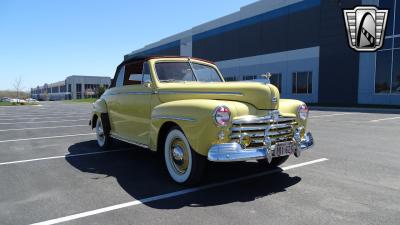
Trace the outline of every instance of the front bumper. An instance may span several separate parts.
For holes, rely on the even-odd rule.
[[[208,160],[216,162],[224,162],[243,161],[257,159],[267,159],[270,163],[273,157],[272,152],[275,146],[274,145],[269,148],[265,146],[263,147],[247,149],[243,149],[240,144],[235,142],[231,143],[225,143],[213,145],[209,150],[208,155]],[[312,134],[308,131],[301,140],[297,141],[294,138],[294,142],[298,145],[294,153],[295,156],[298,157],[300,156],[301,152],[311,148],[314,144],[314,140]]]

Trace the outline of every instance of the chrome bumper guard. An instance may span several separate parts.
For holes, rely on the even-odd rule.
[[[267,146],[259,147],[260,148],[243,149],[241,145],[235,142],[233,143],[225,143],[213,145],[209,150],[208,155],[208,160],[216,162],[225,162],[244,161],[258,159],[262,159],[266,158],[270,163],[273,157],[272,150],[276,147],[273,145],[268,148]],[[301,140],[292,139],[297,143],[297,147],[294,153],[295,156],[298,157],[300,156],[301,152],[311,148],[314,144],[313,135],[308,131]]]

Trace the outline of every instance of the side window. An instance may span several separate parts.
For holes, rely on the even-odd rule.
[[[119,71],[115,82],[116,82],[115,85],[116,87],[120,87],[123,86],[124,74],[125,70],[125,66],[122,66]]]
[[[147,62],[144,62],[143,67],[143,73],[142,71],[143,76],[142,80],[143,84],[145,82],[151,82],[151,78],[150,73],[149,66]]]
[[[132,85],[141,84],[142,80],[142,78],[143,62],[141,61],[139,62],[134,62],[126,65],[125,69],[125,73],[123,85]]]
[[[294,72],[293,74],[293,78],[292,93],[297,94],[311,94],[312,92],[312,73],[311,71],[308,71],[304,72]]]

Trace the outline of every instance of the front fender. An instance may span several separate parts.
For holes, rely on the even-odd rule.
[[[91,120],[92,128],[96,122],[92,120],[94,119],[96,115],[98,119],[101,115],[101,114],[108,113],[107,108],[107,106],[105,100],[100,98],[101,99],[96,100],[92,105],[92,113]]]
[[[282,115],[292,117],[296,117],[297,119],[295,120],[299,123],[298,124],[303,126],[306,127],[307,120],[305,121],[299,119],[297,111],[299,106],[305,104],[304,102],[298,100],[290,99],[280,99],[279,104],[279,110]]]
[[[182,129],[194,151],[204,156],[207,156],[209,148],[214,144],[224,140],[218,140],[218,133],[222,130],[225,134],[225,138],[227,138],[229,131],[229,127],[220,128],[214,122],[213,117],[213,113],[216,107],[220,105],[225,105],[230,109],[232,118],[237,116],[236,103],[238,102],[202,99],[193,99],[191,100],[181,100],[164,103],[157,106],[153,109],[151,117],[150,138],[150,148],[154,150],[161,146],[157,146],[157,141],[160,135],[160,130],[162,126],[168,122],[172,122],[178,125]]]

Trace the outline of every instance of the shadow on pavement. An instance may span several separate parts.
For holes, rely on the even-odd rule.
[[[82,172],[102,175],[94,179],[101,179],[110,176],[115,178],[123,189],[135,199],[139,200],[145,198],[181,190],[188,188],[179,185],[170,180],[157,154],[125,143],[118,142],[113,144],[113,150],[132,148],[127,151],[91,155],[84,157],[66,157],[67,162]],[[189,206],[194,207],[219,205],[228,204],[234,202],[247,202],[273,194],[286,191],[287,188],[300,182],[301,178],[296,176],[292,177],[282,171],[276,173],[239,182],[225,185],[202,191],[196,192],[186,195],[163,200],[145,203],[148,206],[161,209],[174,209]],[[216,182],[219,182],[267,171],[263,165],[255,162],[240,162],[238,163],[209,163],[204,181],[199,186]],[[98,150],[95,141],[85,141],[87,142],[76,143],[68,148],[70,155],[82,153],[82,149],[87,149],[91,148],[93,152]]]

